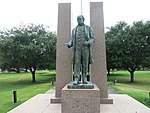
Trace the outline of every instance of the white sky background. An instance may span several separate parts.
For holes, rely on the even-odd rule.
[[[77,23],[76,22],[76,17],[81,14],[80,13],[81,6],[80,5],[80,0],[0,0],[0,31],[4,28],[9,28],[13,26],[17,26],[21,24],[21,23],[26,24],[30,23],[37,24],[42,24],[50,26],[51,30],[53,31],[57,31],[57,21],[58,7],[58,3],[64,3],[71,2],[72,4],[72,24],[73,28]],[[128,24],[132,24],[133,21],[138,21],[143,20],[145,21],[150,19],[150,0],[82,0],[83,2],[83,14],[85,18],[85,23],[89,25],[89,2],[100,1],[104,2],[103,3],[104,13],[104,24],[105,28],[108,27],[115,25],[118,21],[124,21],[128,23]]]

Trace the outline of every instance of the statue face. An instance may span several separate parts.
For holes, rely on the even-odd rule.
[[[77,19],[78,24],[81,25],[84,23],[83,17],[82,16],[78,16]]]

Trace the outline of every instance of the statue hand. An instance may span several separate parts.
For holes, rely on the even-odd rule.
[[[87,42],[86,40],[84,43],[85,46],[88,46],[89,44],[88,40]]]
[[[70,43],[65,43],[65,46],[69,48],[71,47]]]

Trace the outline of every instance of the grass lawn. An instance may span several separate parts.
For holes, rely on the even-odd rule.
[[[119,93],[127,94],[144,104],[149,107],[150,107],[150,101],[149,97],[150,87],[150,71],[136,71],[135,74],[135,81],[134,83],[130,83],[130,75],[128,71],[118,71],[116,72],[115,72],[108,76],[108,79],[109,85]],[[113,84],[114,77],[115,79],[116,77],[117,81],[116,85]]]
[[[0,113],[6,113],[10,110],[22,103],[39,93],[44,93],[48,90],[53,87],[50,82],[50,79],[54,77],[55,75],[55,71],[47,72],[49,71],[37,71],[36,74],[36,81],[38,82],[32,83],[31,80],[31,73],[0,73]],[[15,90],[17,91],[18,102],[17,103],[13,103],[12,100],[12,91]]]

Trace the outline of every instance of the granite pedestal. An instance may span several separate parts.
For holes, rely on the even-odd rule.
[[[66,86],[62,89],[61,95],[62,93],[62,103],[61,112],[64,113],[100,113],[100,89],[95,85],[94,84],[94,89],[68,89],[66,84]]]

